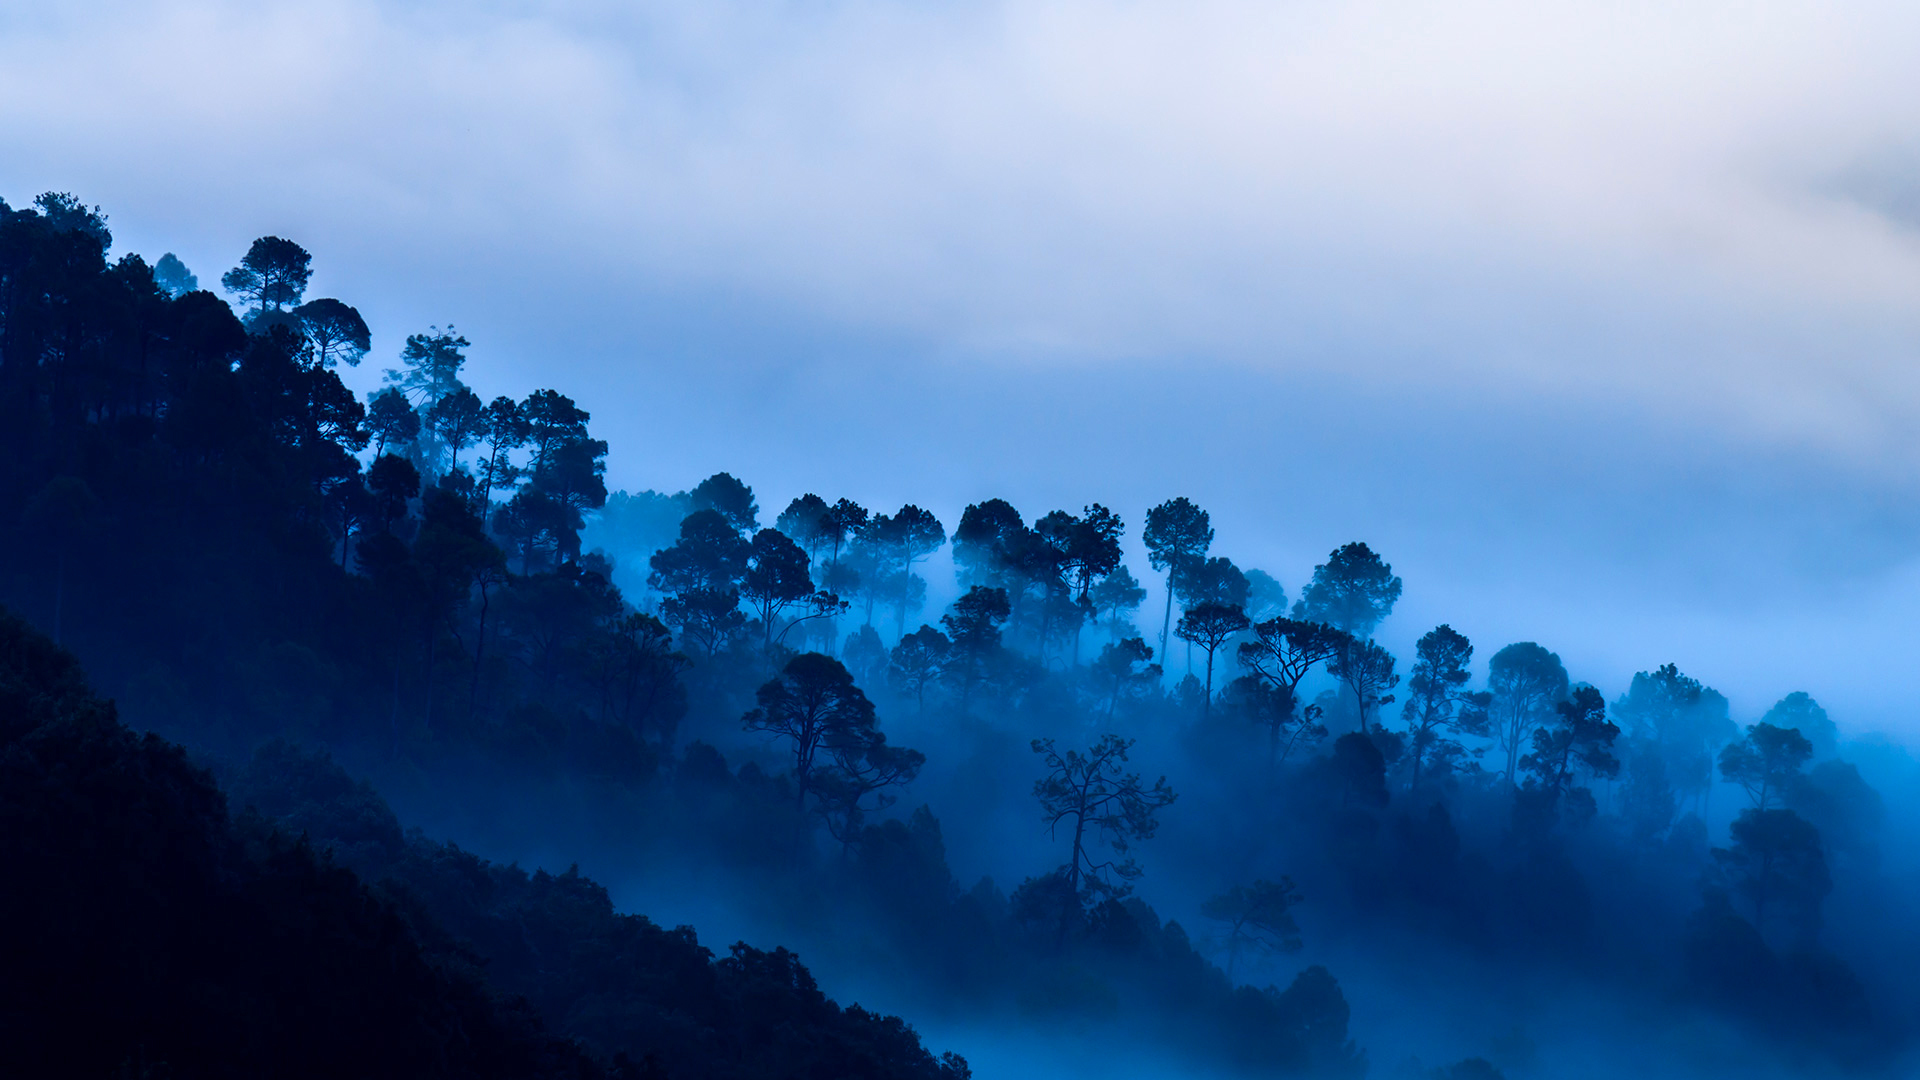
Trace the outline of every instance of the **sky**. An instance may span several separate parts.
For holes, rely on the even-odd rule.
[[[1384,638],[1397,652],[1444,620],[1491,652],[1510,640],[1540,640],[1612,696],[1635,672],[1670,660],[1727,693],[1743,721],[1792,688],[1813,691],[1845,728],[1920,733],[1908,686],[1920,595],[1920,203],[1920,7],[1898,3],[1240,2],[590,2],[18,0],[0,6],[0,195],[16,205],[59,189],[106,208],[119,252],[176,253],[210,286],[257,235],[286,235],[315,252],[313,290],[357,305],[375,330],[375,352],[352,379],[371,388],[407,333],[451,323],[471,339],[470,381],[486,396],[553,385],[592,410],[614,487],[679,490],[722,468],[754,483],[768,516],[804,489],[888,509],[913,500],[953,524],[966,502],[1003,495],[1029,515],[1102,501],[1137,529],[1146,506],[1185,493],[1213,512],[1219,552],[1298,587],[1335,544],[1367,539],[1408,583]]]

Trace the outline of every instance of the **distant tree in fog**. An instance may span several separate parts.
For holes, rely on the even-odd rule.
[[[1520,757],[1530,744],[1532,731],[1551,718],[1555,706],[1566,697],[1569,683],[1566,671],[1557,655],[1532,641],[1507,645],[1494,655],[1490,662],[1488,686],[1492,696],[1490,708],[1494,730],[1506,757],[1503,774],[1511,782],[1515,782]]]
[[[1364,543],[1353,541],[1331,552],[1328,562],[1317,566],[1293,612],[1294,618],[1327,623],[1360,638],[1367,638],[1391,612],[1402,592],[1402,582],[1385,562]]]
[[[1782,798],[1813,754],[1812,744],[1799,731],[1762,722],[1748,726],[1745,738],[1724,747],[1719,754],[1719,769],[1724,778],[1743,787],[1757,810],[1765,810]]]
[[[1171,611],[1175,593],[1176,576],[1188,561],[1203,557],[1215,538],[1209,515],[1185,497],[1178,497],[1164,502],[1148,511],[1142,539],[1149,552],[1151,567],[1167,572],[1166,601],[1160,640],[1160,654],[1165,657],[1172,621]]]
[[[1213,692],[1214,661],[1217,650],[1234,636],[1247,629],[1250,623],[1241,607],[1207,600],[1183,613],[1175,633],[1184,640],[1203,649],[1205,653],[1205,667],[1203,716],[1210,715]]]
[[[1251,886],[1238,885],[1205,901],[1201,908],[1201,915],[1222,925],[1227,936],[1228,965],[1225,974],[1232,981],[1238,958],[1244,950],[1270,954],[1298,952],[1302,946],[1300,930],[1290,911],[1303,898],[1290,878],[1282,877],[1279,882],[1256,880]]]
[[[918,711],[924,711],[924,700],[927,687],[938,680],[951,657],[952,643],[943,633],[924,623],[918,630],[904,636],[891,651],[888,671],[890,684],[900,691],[912,695]]]
[[[1054,739],[1035,739],[1030,745],[1048,771],[1032,788],[1051,836],[1066,831],[1070,842],[1069,858],[1061,872],[1076,895],[1124,896],[1142,872],[1130,855],[1132,844],[1152,838],[1158,826],[1157,814],[1177,799],[1163,776],[1148,787],[1138,774],[1124,770],[1133,741],[1108,734],[1087,751],[1057,749]]]
[[[1401,711],[1408,729],[1412,774],[1410,789],[1417,793],[1424,775],[1463,759],[1469,753],[1461,737],[1483,737],[1487,734],[1490,693],[1467,691],[1473,647],[1465,636],[1444,624],[1425,634],[1417,644],[1415,661],[1408,681],[1409,695]]]

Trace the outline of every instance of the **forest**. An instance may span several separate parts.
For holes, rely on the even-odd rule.
[[[208,289],[174,256],[115,255],[106,212],[56,192],[0,211],[0,840],[9,957],[0,968],[0,1067],[10,1075],[359,1075],[921,1077],[1178,1074],[1477,1080],[1493,1077],[1910,1075],[1920,1017],[1914,760],[1896,739],[1843,729],[1805,692],[1751,716],[1662,656],[1624,686],[1592,686],[1542,642],[1475,642],[1452,627],[1392,624],[1404,587],[1387,556],[1357,538],[1310,567],[1252,568],[1217,549],[1209,511],[1180,495],[1145,507],[864,507],[833,483],[762,506],[748,481],[721,470],[683,491],[608,491],[608,447],[581,403],[548,386],[486,401],[463,381],[471,343],[453,326],[417,329],[385,354],[348,300],[308,295],[315,257],[296,241],[261,237]],[[342,373],[380,368],[379,389],[356,395]]]

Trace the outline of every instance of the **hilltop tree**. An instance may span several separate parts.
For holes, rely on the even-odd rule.
[[[1558,655],[1533,642],[1521,642],[1508,645],[1495,654],[1490,663],[1488,684],[1491,695],[1491,719],[1498,741],[1506,756],[1503,776],[1516,783],[1520,756],[1531,742],[1532,732],[1550,719],[1557,704],[1567,697],[1569,679]]]
[[[1837,744],[1837,729],[1825,709],[1806,692],[1798,691],[1789,694],[1773,705],[1761,721],[1779,728],[1798,730],[1809,742],[1815,757],[1830,757],[1835,753]]]
[[[357,310],[337,299],[320,298],[301,305],[292,311],[314,348],[317,366],[330,369],[339,362],[355,367],[371,348],[370,330]]]
[[[1318,565],[1293,612],[1294,618],[1327,623],[1362,639],[1367,638],[1391,612],[1402,592],[1402,580],[1392,574],[1391,566],[1385,562],[1364,543],[1351,542],[1333,551],[1327,563]]]
[[[1345,632],[1326,624],[1286,618],[1273,618],[1253,626],[1254,638],[1238,646],[1237,659],[1254,676],[1277,690],[1271,709],[1262,711],[1269,730],[1269,766],[1272,770],[1286,755],[1282,753],[1281,740],[1290,727],[1294,736],[1288,739],[1287,751],[1312,721],[1296,716],[1299,685],[1316,667],[1336,659],[1353,639]]]
[[[1413,768],[1410,790],[1417,794],[1423,774],[1449,767],[1469,754],[1461,736],[1484,737],[1488,731],[1489,693],[1467,691],[1473,647],[1466,637],[1444,624],[1422,636],[1417,645],[1415,661],[1408,680],[1409,696],[1401,711],[1409,732],[1409,754]]]
[[[386,370],[385,381],[405,394],[410,401],[418,401],[422,408],[429,411],[443,399],[465,388],[458,375],[466,360],[464,350],[472,344],[450,325],[443,330],[432,326],[428,332],[409,335],[402,349],[401,368]]]
[[[817,494],[809,492],[793,499],[777,518],[774,527],[798,544],[807,554],[810,564],[818,561],[820,550],[829,540],[834,526],[829,517],[833,509]]]
[[[1160,643],[1161,655],[1165,655],[1172,621],[1171,612],[1176,589],[1176,575],[1188,561],[1203,557],[1215,538],[1209,515],[1184,496],[1164,502],[1148,511],[1142,539],[1150,554],[1150,566],[1167,573],[1167,593]]]
[[[1725,779],[1744,788],[1756,809],[1764,811],[1774,802],[1783,797],[1813,754],[1812,744],[1798,730],[1778,727],[1765,721],[1748,726],[1745,738],[1724,747],[1719,756],[1720,772]]]
[[[763,684],[755,694],[759,706],[742,717],[745,730],[767,734],[787,742],[792,756],[798,809],[804,811],[822,761],[821,755],[836,746],[847,748],[864,746],[877,738],[875,709],[841,662],[819,653],[803,653],[788,662],[778,676]]]
[[[896,595],[897,635],[904,635],[907,610],[914,591],[912,569],[915,563],[933,553],[946,543],[945,528],[931,513],[909,503],[891,517],[881,516],[873,518],[868,533],[877,550],[886,562],[888,577],[897,577],[900,584]]]
[[[708,477],[688,492],[689,504],[694,510],[709,509],[719,512],[739,533],[749,534],[758,528],[758,507],[751,488],[725,471]]]
[[[1254,950],[1265,954],[1294,953],[1302,947],[1299,926],[1290,912],[1303,898],[1290,878],[1282,877],[1279,882],[1257,880],[1250,886],[1238,885],[1205,901],[1201,908],[1201,915],[1222,925],[1227,936],[1228,963],[1226,973],[1231,982],[1240,953]]]
[[[1205,601],[1185,612],[1176,629],[1177,636],[1190,643],[1201,647],[1206,654],[1203,708],[1203,716],[1210,714],[1213,691],[1214,660],[1217,649],[1235,635],[1247,629],[1250,623],[1240,606]]]
[[[299,304],[311,275],[311,255],[297,243],[273,236],[255,239],[240,264],[222,275],[222,284],[228,291],[253,305],[255,316],[270,311],[280,311]]]
[[[197,278],[173,252],[165,252],[153,266],[154,282],[173,299],[198,290],[199,283]]]
[[[1143,872],[1130,856],[1131,844],[1152,838],[1158,826],[1157,814],[1177,798],[1162,776],[1149,788],[1137,774],[1124,771],[1132,741],[1108,734],[1085,753],[1076,750],[1058,751],[1053,739],[1033,739],[1032,750],[1041,757],[1047,774],[1035,783],[1033,791],[1052,836],[1063,826],[1070,828],[1071,843],[1069,861],[1060,869],[1074,895],[1124,896]],[[1101,858],[1096,849],[1103,844],[1111,849],[1112,857]]]

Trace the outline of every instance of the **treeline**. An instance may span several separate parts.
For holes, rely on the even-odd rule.
[[[57,194],[0,214],[0,527],[14,556],[0,570],[0,596],[76,650],[128,711],[210,754],[255,762],[234,783],[271,818],[294,823],[369,875],[439,899],[429,909],[564,1032],[613,1053],[669,1038],[643,1022],[611,1032],[571,990],[520,980],[497,919],[573,904],[575,929],[645,968],[667,948],[573,879],[528,877],[398,833],[364,792],[357,825],[317,794],[310,813],[274,793],[349,788],[330,765],[283,746],[253,757],[269,738],[327,747],[366,770],[476,802],[573,784],[608,815],[648,823],[622,834],[634,860],[723,866],[778,924],[823,941],[850,924],[879,928],[904,980],[959,1009],[1006,1010],[1039,1023],[1100,1020],[1258,1071],[1359,1073],[1342,991],[1323,967],[1287,974],[1308,903],[1323,934],[1351,937],[1386,928],[1532,970],[1557,970],[1746,1024],[1774,1051],[1869,1068],[1895,1059],[1912,1018],[1875,1007],[1907,939],[1862,979],[1830,944],[1822,913],[1836,890],[1876,891],[1880,798],[1839,751],[1832,721],[1803,693],[1740,728],[1722,696],[1666,664],[1609,699],[1536,642],[1506,644],[1475,674],[1475,644],[1443,624],[1398,658],[1376,636],[1404,589],[1385,559],[1362,542],[1340,546],[1291,599],[1276,577],[1218,554],[1208,513],[1182,497],[1145,510],[1139,533],[1166,596],[1157,613],[1122,556],[1123,514],[1096,504],[1028,517],[997,498],[964,508],[951,527],[916,504],[879,514],[845,498],[801,495],[765,524],[751,486],[723,472],[682,493],[609,493],[589,413],[552,388],[485,403],[460,381],[468,342],[449,326],[408,337],[381,391],[360,402],[337,375],[372,351],[368,327],[343,300],[306,298],[312,257],[291,241],[263,237],[222,280],[240,312],[194,283],[176,258],[109,260],[105,216]],[[1022,820],[1052,838],[1047,864],[1007,867],[1009,889],[955,881],[933,807],[893,814],[908,792],[956,820]],[[1159,883],[1199,892],[1193,934],[1140,899]],[[449,896],[448,876],[493,882],[485,898]],[[1280,973],[1287,989],[1237,986],[1231,974]],[[945,551],[957,578],[928,580]]]

